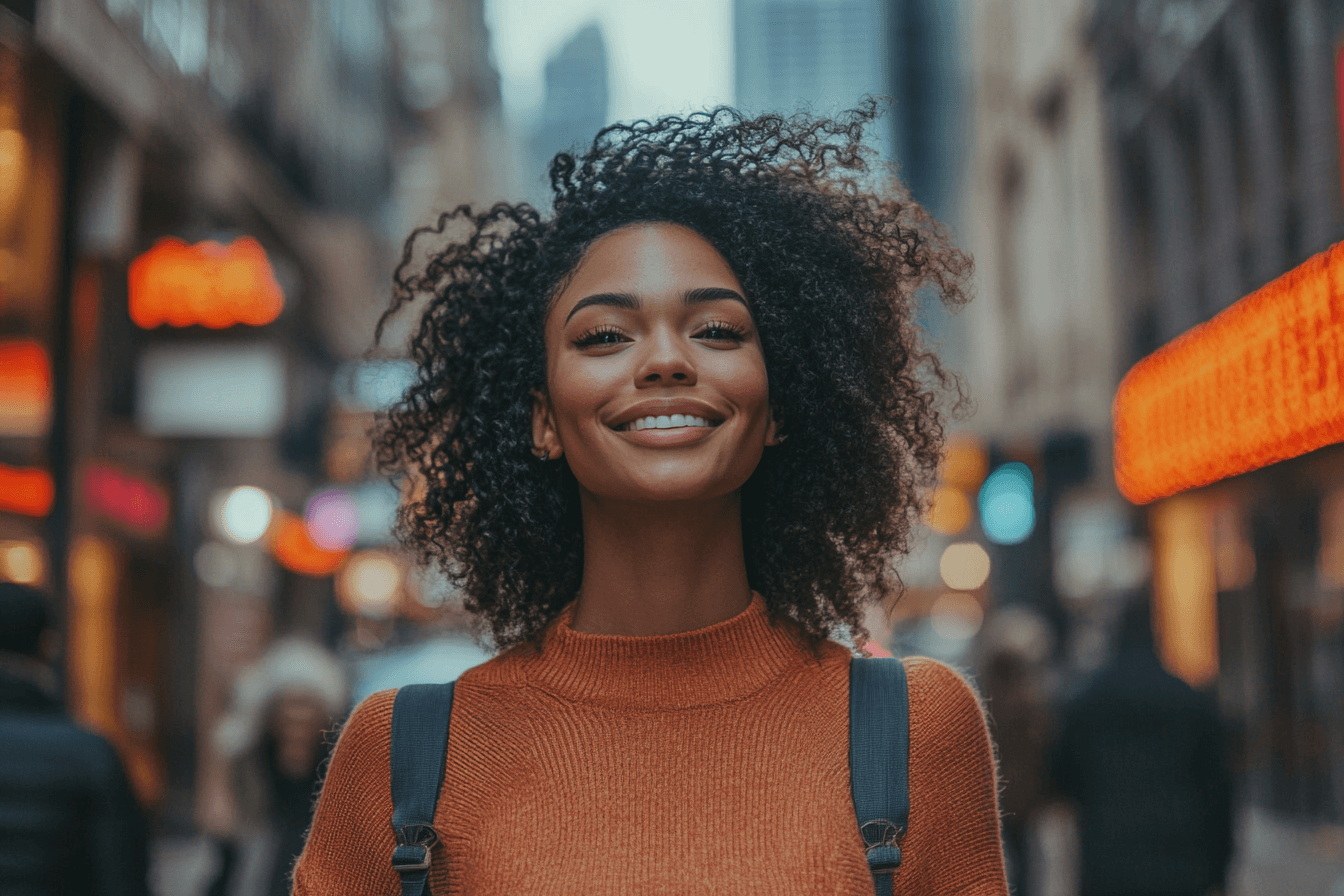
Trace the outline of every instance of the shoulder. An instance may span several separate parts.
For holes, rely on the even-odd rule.
[[[955,708],[980,710],[981,702],[978,693],[973,686],[962,674],[943,662],[929,658],[916,656],[902,660],[907,672],[908,685],[912,702],[918,699],[923,702]]]
[[[391,720],[397,689],[390,689],[377,692],[367,697],[358,704],[341,727],[338,743],[348,749],[358,745],[366,747],[385,742],[390,747]]]
[[[984,742],[986,738],[986,725],[982,702],[973,685],[959,672],[942,662],[924,657],[914,657],[903,660],[907,672],[912,738],[946,748]]]

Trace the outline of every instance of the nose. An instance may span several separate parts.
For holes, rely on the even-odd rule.
[[[641,387],[672,384],[683,385],[694,385],[698,376],[690,352],[693,347],[674,333],[662,331],[653,335],[647,340],[645,352],[636,375],[636,384]]]

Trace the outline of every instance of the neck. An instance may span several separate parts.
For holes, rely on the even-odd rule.
[[[578,632],[619,635],[661,635],[695,630],[719,623],[742,612],[751,601],[744,556],[739,495],[735,493],[706,502],[638,504],[611,501],[583,493],[584,572],[570,627]]]

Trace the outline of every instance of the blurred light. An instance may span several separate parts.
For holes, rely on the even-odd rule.
[[[930,610],[929,621],[931,626],[936,633],[946,639],[959,641],[971,639],[979,632],[983,619],[983,610],[977,600],[971,595],[962,593],[945,593],[935,600]]]
[[[11,467],[0,463],[0,511],[7,511],[30,516],[42,517],[47,515],[54,500],[54,483],[49,473],[38,468]]]
[[[8,233],[14,217],[24,199],[29,163],[29,151],[26,139],[19,129],[11,126],[0,130],[0,229]],[[4,118],[12,122],[17,116],[11,105]]]
[[[47,350],[39,343],[31,340],[0,341],[0,435],[25,437],[40,436],[47,430],[51,404],[52,374]]]
[[[398,402],[415,380],[417,367],[413,361],[400,359],[353,362],[348,362],[337,369],[333,382],[333,391],[337,400],[349,407],[365,410],[382,410]]]
[[[347,609],[364,617],[378,619],[389,618],[395,611],[402,585],[402,573],[400,565],[390,555],[375,551],[366,551],[354,554],[337,579],[337,592]]]
[[[1199,688],[1214,679],[1218,671],[1216,572],[1211,540],[1211,526],[1203,502],[1188,496],[1166,499],[1152,507],[1149,526],[1153,534],[1154,570],[1154,618],[1156,639],[1163,662],[1170,672]]]
[[[313,542],[322,549],[332,551],[346,551],[354,545],[359,534],[360,526],[359,512],[349,493],[338,488],[320,492],[308,502],[305,514],[307,531]]]
[[[968,433],[958,433],[948,438],[945,457],[941,469],[940,479],[946,484],[967,492],[975,491],[982,483],[988,470],[988,458],[984,447],[976,437]]]
[[[1035,523],[1034,496],[1034,481],[1030,470],[1024,463],[1012,462],[1000,466],[984,482],[979,494],[979,502],[982,528],[990,541],[1006,545],[1017,544],[1025,540],[1033,531]]]
[[[199,546],[193,557],[193,567],[199,579],[205,584],[213,588],[224,588],[232,584],[237,575],[239,565],[233,550],[220,542],[210,541]]]
[[[263,248],[254,238],[240,237],[227,246],[211,240],[190,246],[178,238],[166,237],[131,263],[128,278],[130,318],[139,326],[148,330],[165,324],[175,327],[198,325],[216,329],[242,324],[261,326],[278,318],[285,300]]]
[[[149,435],[175,437],[264,437],[275,434],[284,422],[286,410],[286,378],[284,357],[274,344],[164,344],[144,350],[138,361],[135,408],[137,425]]]
[[[970,524],[972,511],[969,499],[959,488],[943,485],[935,490],[932,504],[926,519],[926,524],[935,532],[949,536],[958,534]]]
[[[1344,439],[1344,379],[1340,368],[1344,347],[1344,241],[1319,254],[1181,336],[1138,363],[1121,382],[1114,405],[1116,483],[1129,501],[1144,503],[1297,456]]]
[[[331,574],[341,567],[348,555],[344,550],[333,551],[320,548],[310,537],[304,521],[292,513],[281,511],[277,515],[275,534],[270,546],[273,554],[279,563],[292,572],[312,576],[325,576]]]
[[[169,507],[168,500],[162,489],[143,479],[123,472],[109,465],[95,464],[85,470],[83,481],[84,498],[91,510],[125,525],[138,532],[149,534],[158,533],[167,520]]]
[[[943,581],[950,588],[966,591],[979,589],[988,578],[991,566],[990,557],[981,545],[971,542],[962,542],[949,545],[941,555],[939,567]]]
[[[350,496],[357,510],[359,523],[358,544],[382,544],[391,541],[401,498],[398,488],[389,481],[366,482],[349,490]]]
[[[118,727],[117,703],[116,610],[116,589],[120,561],[109,544],[93,536],[80,536],[72,545],[69,562],[70,614],[68,622],[70,702],[78,718],[102,733],[116,736]]]
[[[6,580],[24,585],[34,585],[42,581],[45,575],[45,565],[41,551],[37,544],[30,541],[0,541],[0,575]]]
[[[262,537],[270,526],[274,508],[269,495],[261,489],[250,486],[240,486],[226,493],[219,503],[217,518],[220,531],[231,540],[240,544],[252,543]]]

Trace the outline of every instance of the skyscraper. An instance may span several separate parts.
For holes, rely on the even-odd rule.
[[[882,127],[871,135],[882,154],[897,163],[914,196],[940,215],[950,214],[956,174],[956,123],[963,107],[958,86],[960,63],[956,56],[956,0],[734,0],[737,104],[747,112],[775,111],[789,113],[805,107],[824,115],[852,107],[866,94],[893,98]]]
[[[586,146],[599,129],[607,123],[609,103],[607,49],[600,27],[595,21],[584,26],[547,62],[545,69],[545,99],[538,125],[531,142],[529,170],[525,179],[530,191],[544,192],[540,184],[545,183],[547,166],[554,153]]]
[[[769,111],[789,113],[805,107],[822,115],[853,107],[865,94],[882,95],[889,93],[886,56],[887,0],[734,0],[737,106],[750,113]],[[893,150],[890,133],[877,135],[883,155],[890,156]]]

